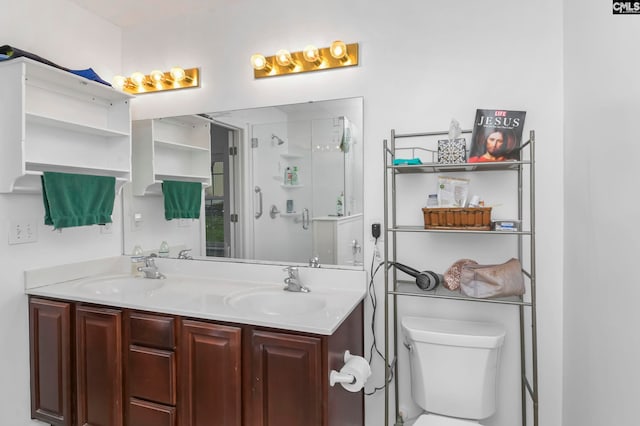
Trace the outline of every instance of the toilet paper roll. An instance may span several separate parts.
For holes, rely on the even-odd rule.
[[[340,369],[340,374],[348,375],[354,378],[348,382],[341,382],[342,387],[349,392],[359,392],[364,386],[366,382],[372,373],[370,365],[363,357],[349,355],[348,357],[346,352],[345,355],[346,364]]]

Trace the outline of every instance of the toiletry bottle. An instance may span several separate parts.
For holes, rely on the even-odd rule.
[[[284,182],[283,180],[284,185],[288,185],[291,184],[291,170],[290,166],[288,166],[285,168],[284,177]]]
[[[298,185],[298,167],[294,165],[293,170],[291,176],[291,184],[294,185]]]
[[[131,275],[135,277],[144,275],[138,270],[138,267],[144,266],[144,260],[141,259],[144,253],[140,245],[136,245],[132,251],[131,268]]]
[[[341,193],[337,200],[336,207],[336,214],[339,216],[343,216],[344,197],[344,193],[342,191]]]
[[[168,257],[170,249],[168,243],[165,241],[163,241],[160,246],[158,255],[160,256],[158,257]]]

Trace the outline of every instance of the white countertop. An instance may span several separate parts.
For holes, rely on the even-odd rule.
[[[167,259],[156,259],[159,271],[166,275],[166,279],[148,279],[131,275],[131,263],[129,257],[122,256],[34,270],[25,272],[25,292],[30,295],[178,315],[188,317],[262,326],[327,335],[331,335],[364,298],[366,291],[366,273],[362,271],[299,267],[301,282],[312,290],[308,293],[296,293],[283,291],[285,273],[280,265],[258,265],[242,263]]]

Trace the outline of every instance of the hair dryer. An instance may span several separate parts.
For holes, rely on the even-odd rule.
[[[416,278],[416,285],[421,289],[427,291],[435,289],[439,284],[443,282],[443,276],[432,271],[418,271],[408,266],[396,262],[392,263],[396,268],[405,273]]]

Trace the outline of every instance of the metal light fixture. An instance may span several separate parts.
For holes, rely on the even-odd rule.
[[[251,58],[251,63],[254,70],[254,78],[260,78],[330,69],[352,66],[358,65],[358,43],[346,44],[339,40],[335,40],[330,47],[318,48],[313,45],[306,46],[303,51],[291,52],[284,50],[280,50],[273,56],[266,57],[260,53],[254,54]]]
[[[314,64],[317,66],[321,65],[322,61],[322,57],[321,57],[319,49],[314,45],[309,45],[304,48],[303,52],[303,56],[306,61]]]
[[[170,71],[166,72],[158,70],[153,70],[147,75],[140,72],[135,72],[129,77],[119,76],[115,76],[112,81],[113,86],[116,88],[132,94],[140,94],[196,87],[200,87],[199,68],[184,69],[179,67],[173,67]]]
[[[291,69],[295,69],[296,65],[289,51],[282,49],[277,52],[275,56],[277,64],[281,67]]]
[[[266,72],[270,72],[272,68],[271,63],[269,63],[265,57],[261,54],[254,54],[251,58],[251,63],[254,69],[259,70],[263,70]]]
[[[335,40],[331,45],[329,49],[332,57],[343,62],[349,59],[348,56],[348,52],[346,44],[340,40]]]

